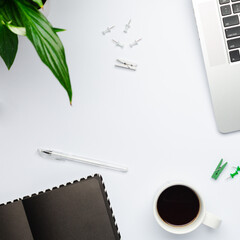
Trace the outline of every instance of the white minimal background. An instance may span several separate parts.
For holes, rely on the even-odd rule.
[[[217,131],[212,109],[210,97],[191,0],[173,0],[169,1],[157,0],[52,0],[49,19],[54,26],[68,29],[59,34],[64,44],[70,71],[73,90],[73,107],[69,105],[66,93],[48,69],[40,61],[33,47],[26,38],[21,37],[16,60],[9,72],[1,59],[0,64],[0,202],[4,203],[49,188],[98,173],[102,174],[123,240],[193,239],[206,240],[214,239],[223,240],[236,238],[240,232],[239,227],[240,177],[227,181],[229,173],[235,171],[230,167],[240,165],[240,133],[222,135]],[[215,231],[202,226],[193,233],[183,236],[178,236],[165,232],[155,222],[152,211],[153,198],[159,187],[167,181],[174,179],[181,179],[196,187],[205,201],[207,210],[219,216],[223,221],[221,227]],[[121,164],[129,166],[129,172],[125,174],[90,166],[65,162],[59,162],[40,158],[36,152],[37,148],[47,148]],[[136,72],[113,67],[118,57],[138,63],[138,68]],[[211,180],[211,175],[221,158],[230,163],[217,181]],[[101,32],[111,25],[116,26],[110,35],[103,36]],[[128,44],[139,38],[143,38],[139,45],[131,49]],[[124,26],[132,18],[131,27],[128,34],[123,33]],[[114,46],[112,39],[118,40],[125,44],[124,49]]]

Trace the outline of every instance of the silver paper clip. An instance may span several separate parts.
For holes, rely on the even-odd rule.
[[[126,61],[126,60],[119,59],[115,60],[119,63],[115,64],[116,67],[126,68],[127,69],[136,71],[137,69],[137,64],[130,62]]]
[[[124,47],[124,45],[120,43],[120,42],[113,39],[112,40],[116,45],[117,46],[118,46],[122,48]]]
[[[125,25],[124,33],[127,33],[130,27],[131,22],[131,18],[128,23],[128,24]]]
[[[110,27],[109,27],[104,31],[101,33],[104,35],[110,32],[111,32],[111,30],[116,26],[112,26]]]

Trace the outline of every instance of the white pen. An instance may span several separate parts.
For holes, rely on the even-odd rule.
[[[38,154],[39,152],[40,156],[50,158],[56,160],[63,160],[76,162],[91,165],[96,166],[113,170],[123,172],[127,172],[128,170],[128,168],[124,166],[121,166],[117,164],[113,163],[108,163],[93,159],[77,156],[75,156],[63,153],[50,150],[48,150],[38,149]]]

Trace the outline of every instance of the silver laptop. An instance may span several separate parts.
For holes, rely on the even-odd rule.
[[[199,34],[209,84],[212,100],[217,125],[220,132],[226,133],[240,130],[240,51],[240,0],[192,0],[194,8]]]

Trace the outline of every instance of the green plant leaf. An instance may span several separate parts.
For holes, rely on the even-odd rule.
[[[10,69],[13,63],[16,56],[17,51],[18,47],[18,36],[13,33],[6,27],[0,17],[0,55],[4,61],[8,69]]]
[[[15,26],[9,23],[5,23],[5,24],[9,30],[13,32],[15,34],[23,36],[26,36],[26,28],[22,27]],[[56,33],[66,31],[65,29],[57,28],[53,28],[53,31]]]
[[[1,7],[5,4],[7,0],[0,0],[0,7]]]
[[[34,46],[42,62],[46,64],[67,92],[71,103],[72,101],[72,91],[69,73],[68,68],[66,61],[65,53],[63,45],[57,34],[54,31],[51,25],[44,15],[40,13],[37,9],[30,4],[23,0],[14,0],[19,8],[20,13],[22,17],[26,31],[27,36]]]
[[[57,28],[53,28],[54,32],[56,33],[66,31],[66,29]]]
[[[15,26],[22,27],[24,26],[22,19],[19,12],[18,8],[13,0],[7,0],[6,4],[3,5],[3,7],[0,7],[0,16],[2,16],[3,20],[6,22],[10,23]]]
[[[15,34],[23,36],[26,36],[26,28],[22,27],[15,26],[9,23],[5,23],[6,27],[12,32]]]
[[[44,7],[43,6],[43,4],[42,0],[31,0],[36,3],[37,3],[40,8]]]

